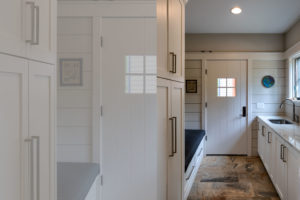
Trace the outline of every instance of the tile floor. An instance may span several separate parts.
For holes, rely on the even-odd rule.
[[[258,157],[232,156],[207,156],[202,162],[191,190],[188,200],[279,200],[277,193],[261,161]]]

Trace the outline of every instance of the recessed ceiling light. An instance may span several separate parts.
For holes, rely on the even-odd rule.
[[[236,15],[241,13],[242,11],[243,10],[239,7],[235,7],[231,9],[231,13]]]

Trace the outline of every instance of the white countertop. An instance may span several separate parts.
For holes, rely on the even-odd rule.
[[[300,125],[292,121],[289,117],[283,116],[258,116],[258,119],[262,122],[264,123],[278,135],[285,141],[289,144],[296,150],[300,153]],[[293,124],[274,124],[269,121],[269,119],[285,119],[291,122],[293,122]]]

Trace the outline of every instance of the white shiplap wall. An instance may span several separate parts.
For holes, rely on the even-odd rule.
[[[281,102],[286,96],[286,66],[285,61],[271,60],[254,60],[252,67],[252,117],[254,118],[259,115],[274,115],[283,114],[284,110],[279,108]],[[257,141],[258,125],[256,119],[252,125],[252,155],[257,155]],[[261,82],[262,78],[267,75],[272,75],[275,79],[275,85],[271,88],[264,88]],[[259,108],[257,103],[262,103],[264,106],[264,108]]]
[[[186,80],[197,80],[197,93],[186,93],[185,96],[185,129],[201,129],[202,127],[201,123],[202,121],[201,109],[202,87],[202,78],[201,80],[202,72],[202,64],[201,60],[186,60],[185,65],[185,76]]]
[[[64,87],[60,86],[60,70],[58,69],[58,81],[57,85],[58,89],[57,98],[57,103],[58,125],[57,129],[58,135],[57,137],[58,161],[69,162],[90,162],[92,158],[92,87],[92,18],[88,17],[58,17],[58,67],[59,67],[59,58],[82,58],[83,62],[83,86],[72,86]]]

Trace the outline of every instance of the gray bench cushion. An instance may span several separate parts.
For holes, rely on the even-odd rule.
[[[96,178],[99,173],[99,164],[91,163],[57,163],[57,200],[84,200]]]

